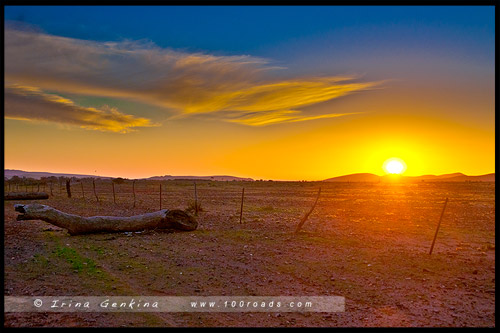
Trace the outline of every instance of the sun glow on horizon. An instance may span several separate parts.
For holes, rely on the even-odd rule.
[[[406,164],[403,160],[394,157],[389,159],[384,162],[383,167],[384,171],[389,174],[401,174],[405,172],[407,168]]]

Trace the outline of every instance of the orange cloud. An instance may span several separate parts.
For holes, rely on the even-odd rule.
[[[332,114],[328,114],[313,116],[302,116],[300,111],[290,110],[281,110],[283,111],[262,112],[249,115],[238,118],[232,119],[226,121],[252,126],[265,126],[280,123],[285,123],[305,121],[328,118],[338,117],[363,113],[363,112],[352,113]]]
[[[9,119],[46,121],[69,125],[78,126],[85,129],[123,133],[134,131],[138,127],[143,127],[158,126],[147,119],[121,113],[117,109],[106,106],[99,108],[77,106],[73,101],[57,95],[44,93],[41,89],[35,87],[15,85],[7,85],[5,89],[5,118]]]
[[[267,124],[279,123],[280,118],[284,121],[302,121],[321,118],[339,117],[335,114],[309,117],[285,116],[288,111],[330,100],[353,93],[380,86],[381,82],[354,82],[357,78],[353,76],[334,77],[276,78],[276,71],[284,69],[272,65],[269,60],[247,56],[218,56],[199,53],[190,53],[160,48],[150,44],[131,42],[95,42],[55,36],[37,32],[17,30],[6,28],[5,33],[5,79],[18,85],[39,87],[46,90],[93,96],[101,96],[132,100],[163,107],[168,112],[183,116],[198,114],[214,114],[223,111],[237,112],[249,116],[238,121],[228,117],[222,120],[237,122],[248,125],[260,123],[265,118]],[[266,113],[262,115],[251,115],[260,112]]]

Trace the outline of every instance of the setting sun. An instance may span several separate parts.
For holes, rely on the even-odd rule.
[[[407,167],[405,162],[402,160],[398,158],[391,158],[387,160],[386,160],[383,165],[383,169],[387,172],[385,173],[394,174],[401,174],[405,171]]]

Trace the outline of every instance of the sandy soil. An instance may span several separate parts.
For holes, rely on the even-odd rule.
[[[495,326],[495,183],[434,183],[400,184],[237,182],[199,182],[196,187],[203,210],[198,217],[199,229],[193,232],[156,232],[105,234],[69,236],[66,231],[41,221],[15,221],[14,201],[4,201],[5,232],[5,275],[4,294],[15,296],[73,295],[248,296],[286,295],[290,296],[335,295],[346,297],[346,311],[342,313],[28,313],[5,313],[5,326],[205,326],[343,326],[348,327],[381,326],[385,327],[428,326]],[[101,183],[98,187],[100,202],[96,202],[90,187],[86,188],[85,199],[81,198],[80,187],[75,185],[73,198],[69,199],[57,190],[49,200],[38,201],[63,211],[86,216],[101,215],[129,216],[159,209],[158,183],[137,184],[137,206],[132,208],[131,184],[118,185],[117,204],[113,203],[110,184]],[[194,196],[192,182],[164,181],[162,208],[185,209]],[[298,235],[293,234],[295,227],[311,206],[321,185],[322,191],[318,204]],[[449,200],[432,256],[428,254],[445,197]],[[245,189],[243,224],[239,224],[239,209],[243,185]]]

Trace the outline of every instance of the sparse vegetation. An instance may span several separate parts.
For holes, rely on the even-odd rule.
[[[201,212],[205,211],[204,210],[200,202],[199,201],[195,203],[194,199],[193,201],[189,201],[189,202],[185,210],[185,211],[189,213],[194,214]]]
[[[118,178],[114,178],[112,181],[116,184],[118,185],[121,184],[125,183],[126,179],[119,177]]]
[[[207,326],[280,326],[293,319],[300,326],[358,326],[368,322],[388,326],[490,326],[495,324],[495,183],[413,184],[322,184],[321,199],[298,235],[293,235],[296,225],[310,209],[320,184],[265,182],[245,182],[244,224],[238,223],[242,183],[236,182],[197,183],[199,210],[205,213],[198,215],[199,229],[188,233],[166,233],[152,230],[147,232],[70,236],[63,230],[41,221],[19,222],[12,206],[15,202],[5,202],[5,295],[41,294],[48,295],[224,295],[337,295],[346,297],[350,310],[326,319],[324,314],[288,313],[278,317],[262,313],[245,314],[189,313],[178,316],[132,313],[122,317],[106,313],[97,318],[88,313],[80,316],[96,320],[79,323],[83,326],[106,326],[121,320],[128,326],[202,325]],[[110,180],[95,182],[101,200],[78,198],[78,190],[71,199],[57,191],[44,203],[72,214],[88,216],[101,215],[129,216],[154,211],[157,207],[158,182],[136,182],[137,207],[132,207],[132,182],[126,182],[119,188],[128,195],[113,205]],[[165,183],[164,208],[178,209],[187,206],[194,213],[193,184],[189,181],[169,181]],[[450,197],[432,256],[428,255],[444,199]],[[63,325],[74,318],[61,314],[53,314],[51,321]],[[28,320],[25,314],[6,314],[7,321]],[[47,325],[50,319],[39,317],[37,325]],[[479,305],[475,307],[465,306],[464,299]],[[87,190],[92,191],[90,182]]]
[[[59,257],[64,258],[67,262],[71,264],[72,269],[75,270],[79,273],[82,271],[86,271],[89,274],[97,274],[101,272],[97,268],[96,263],[92,259],[83,257],[75,250],[68,247],[60,246],[55,249],[54,253]]]

